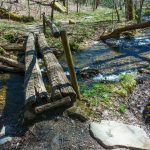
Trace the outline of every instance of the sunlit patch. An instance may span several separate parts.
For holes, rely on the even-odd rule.
[[[5,105],[6,93],[7,88],[5,86],[1,88],[0,91],[0,107],[3,107]]]

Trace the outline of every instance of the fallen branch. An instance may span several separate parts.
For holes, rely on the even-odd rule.
[[[0,65],[0,72],[14,73],[23,73],[25,72],[21,69],[13,67],[9,67],[5,65],[1,64]]]
[[[122,32],[129,31],[137,29],[140,29],[150,27],[150,21],[147,21],[139,24],[135,24],[131,25],[116,29],[111,33],[107,35],[103,36],[100,37],[101,40],[105,40],[111,38],[118,38]]]
[[[47,19],[49,18],[45,16],[46,23],[50,28],[52,31],[53,36],[56,38],[60,37],[60,32],[58,28],[54,23],[54,22],[49,19]]]
[[[0,47],[1,47],[7,51],[17,51],[24,50],[23,44],[11,44],[7,45],[9,44],[4,44],[0,43]]]
[[[0,62],[8,64],[10,66],[18,68],[20,71],[21,69],[23,73],[24,72],[25,66],[21,63],[11,59],[7,58],[3,56],[0,56]]]

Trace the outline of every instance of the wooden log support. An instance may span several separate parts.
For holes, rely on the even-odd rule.
[[[25,68],[25,66],[21,63],[11,59],[7,58],[3,56],[0,56],[0,62],[8,64],[10,66],[15,67],[19,69],[23,72],[24,72]]]
[[[31,33],[30,32],[27,41],[26,48],[25,63],[26,61],[25,68],[25,82],[24,80],[25,88],[25,104],[26,106],[30,106],[35,103],[36,103],[37,99],[37,98],[44,99],[48,100],[49,97],[43,82],[42,77],[39,66],[37,61],[37,57],[35,47],[35,39],[33,34]]]
[[[45,17],[45,13],[42,14],[43,18],[43,33],[46,34],[46,26]]]
[[[50,27],[52,31],[52,35],[56,38],[60,37],[60,32],[58,28],[54,23],[54,22],[49,19],[45,16],[46,24]]]
[[[47,103],[47,104],[41,106],[35,107],[35,113],[38,114],[39,114],[45,111],[56,108],[57,107],[66,106],[70,104],[71,104],[71,100],[69,96],[64,98],[63,98],[58,101],[56,101],[51,103]]]
[[[118,38],[122,32],[129,31],[137,29],[142,29],[143,28],[150,27],[150,21],[147,21],[142,23],[136,24],[131,25],[116,29],[111,33],[107,35],[101,36],[100,38],[101,40],[105,40],[111,38]]]
[[[64,49],[65,54],[68,66],[69,69],[71,82],[74,89],[77,94],[77,96],[79,99],[80,100],[81,100],[79,87],[78,84],[75,71],[74,66],[73,60],[70,48],[69,43],[67,36],[67,34],[65,30],[62,30],[61,33],[61,38]]]
[[[39,46],[44,58],[44,61],[47,68],[48,73],[48,77],[51,84],[52,90],[51,96],[53,101],[55,101],[63,98],[64,97],[70,96],[72,102],[74,102],[76,99],[76,94],[70,83],[67,78],[62,68],[54,54],[53,54],[51,49],[49,47],[46,41],[45,37],[43,33],[41,33],[40,35],[39,33],[38,40]]]

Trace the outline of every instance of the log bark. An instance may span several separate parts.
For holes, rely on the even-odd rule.
[[[11,44],[7,45],[9,44],[4,44],[0,43],[0,46],[7,51],[17,51],[24,50],[23,44]]]
[[[0,64],[0,72],[14,73],[23,73],[25,72],[21,69],[13,67],[5,66],[7,65]]]
[[[76,99],[76,94],[67,78],[62,68],[57,59],[50,48],[49,47],[46,41],[44,34],[43,33],[38,36],[38,41],[40,49],[43,55],[45,64],[47,68],[49,81],[50,81],[52,89],[52,100],[55,101],[59,99],[62,99],[63,97],[70,96],[70,97],[73,103]]]
[[[47,110],[53,109],[57,107],[60,107],[65,105],[68,106],[69,104],[70,102],[71,104],[71,100],[69,96],[67,97],[66,97],[58,101],[52,102],[53,103],[48,103],[44,105],[36,107],[35,108],[35,113],[38,114],[39,114]]]
[[[3,56],[0,56],[0,62],[8,64],[10,66],[15,67],[19,69],[23,72],[24,72],[25,68],[25,66],[21,63],[11,59],[7,58]]]
[[[39,66],[37,60],[37,56],[35,48],[35,39],[33,34],[31,33],[30,32],[27,41],[26,48],[25,63],[25,78],[24,82],[25,88],[25,104],[26,106],[30,106],[36,103],[38,99],[38,98],[43,99],[48,101],[49,99],[49,97],[43,82],[42,77]]]
[[[54,22],[49,19],[45,16],[46,23],[50,28],[52,31],[52,35],[56,38],[60,37],[60,32],[58,28],[54,23]]]
[[[139,29],[150,27],[150,21],[147,21],[139,24],[135,24],[131,25],[116,29],[111,33],[107,35],[103,36],[100,37],[101,40],[105,40],[111,38],[118,38],[122,32],[134,30]]]

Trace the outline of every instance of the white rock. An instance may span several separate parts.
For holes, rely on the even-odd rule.
[[[145,150],[150,150],[150,140],[143,129],[140,128],[132,125],[128,125],[126,124],[120,123],[113,121],[102,120],[101,123],[96,123],[94,122],[90,123],[90,130],[94,138],[101,144],[106,148],[131,148]]]
[[[11,142],[12,141],[12,137],[8,137],[10,136],[6,137],[0,138],[0,145],[2,145],[8,142]]]
[[[0,136],[1,136],[5,135],[5,131],[6,127],[4,126],[3,126],[0,132]]]

